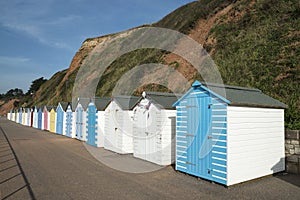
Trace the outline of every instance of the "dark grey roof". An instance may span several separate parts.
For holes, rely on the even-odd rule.
[[[53,107],[54,106],[44,106],[43,110],[46,109],[49,113]]]
[[[68,102],[59,102],[59,103],[64,111],[66,111],[69,104]]]
[[[132,110],[134,106],[138,103],[141,98],[142,97],[132,96],[114,96],[113,99],[123,110]]]
[[[77,105],[73,105],[73,108],[76,109],[79,103],[80,103],[84,110],[86,110],[88,106],[91,101],[91,99],[89,98],[79,98],[76,104]]]
[[[287,105],[265,94],[261,91],[257,89],[233,86],[208,83],[204,84],[204,85],[217,94],[221,95],[224,98],[230,101],[230,105],[242,106],[261,107],[283,108],[287,108]],[[225,94],[224,96],[224,92],[225,90]]]
[[[111,100],[111,98],[107,97],[96,97],[97,98],[93,98],[92,102],[93,100],[94,103],[98,111],[104,111],[110,102]]]
[[[166,109],[175,109],[172,105],[183,95],[181,94],[168,93],[156,92],[146,92],[146,98],[148,99],[152,102],[156,104],[160,107]]]

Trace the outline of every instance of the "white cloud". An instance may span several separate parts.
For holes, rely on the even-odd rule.
[[[12,67],[16,66],[20,64],[29,63],[31,60],[29,58],[19,57],[12,57],[4,56],[0,56],[0,64],[1,68],[5,65],[10,65],[8,66]]]

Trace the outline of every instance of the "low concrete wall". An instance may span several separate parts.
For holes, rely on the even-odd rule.
[[[286,171],[289,173],[300,174],[300,130],[286,130],[285,135],[285,144],[286,164]]]

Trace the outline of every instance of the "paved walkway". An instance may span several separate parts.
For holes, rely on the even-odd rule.
[[[137,160],[130,155],[122,156],[106,151],[106,150],[88,147],[88,150],[82,142],[51,133],[23,126],[0,118],[0,195],[1,199],[120,199],[240,199],[299,199],[300,195],[300,176],[285,174],[279,174],[275,176],[271,176],[241,184],[229,188],[174,171],[173,166],[165,167],[153,172],[137,174],[122,172],[111,168],[95,159],[88,151],[92,151],[94,155],[107,158],[107,161],[116,162],[113,157],[118,158],[118,165],[120,161],[130,163],[135,161],[135,166],[152,168],[154,165]],[[114,163],[107,163],[110,165]]]

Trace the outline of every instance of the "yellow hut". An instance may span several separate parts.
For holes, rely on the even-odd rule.
[[[55,133],[56,131],[56,109],[54,106],[50,111],[50,123],[49,127],[50,127],[49,131]]]

